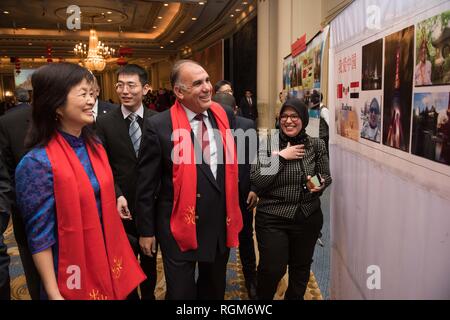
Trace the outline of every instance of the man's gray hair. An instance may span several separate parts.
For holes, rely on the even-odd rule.
[[[26,89],[22,88],[17,88],[15,91],[15,96],[17,100],[17,101],[22,102],[29,102],[30,98],[29,92]]]
[[[186,59],[182,59],[184,60],[179,60],[176,62],[175,63],[172,69],[170,76],[170,80],[172,88],[173,90],[175,86],[178,83],[180,70],[183,65],[187,63],[191,63],[199,66],[202,67],[198,62],[192,60]]]

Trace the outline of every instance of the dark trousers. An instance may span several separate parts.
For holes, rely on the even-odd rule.
[[[256,260],[254,244],[253,233],[253,210],[247,210],[247,203],[241,201],[240,206],[242,214],[243,222],[243,227],[239,235],[239,250],[243,273],[246,281],[251,281],[256,280]]]
[[[289,279],[288,288],[285,295],[285,299],[294,299],[299,300],[303,299],[309,279],[310,273],[310,268],[316,242],[323,224],[323,216],[321,210],[319,209],[306,219],[300,212],[299,217],[296,221],[290,220],[260,212],[256,213],[256,233],[260,258],[258,268],[258,285],[257,290],[258,298],[264,300],[272,300],[276,291],[279,282],[285,274],[287,265],[289,268]]]
[[[224,300],[226,284],[226,268],[229,256],[229,248],[224,254],[217,251],[215,261],[211,263],[207,262],[198,262],[198,278],[195,282],[195,273],[197,262],[193,261],[183,261],[175,260],[163,253],[163,259],[167,291],[166,292],[166,300]]]
[[[9,218],[9,214],[0,211],[0,300],[10,300],[10,285],[9,268],[10,258],[7,252],[7,247],[4,242],[3,234],[8,226]]]
[[[147,277],[147,279],[140,283],[139,287],[141,292],[141,300],[155,300],[155,296],[154,293],[156,285],[157,275],[156,264],[156,260],[157,252],[151,257],[144,254],[141,249],[138,242],[137,237],[128,235],[128,237],[133,250],[136,257],[140,256],[139,257],[141,267],[144,273]],[[136,288],[128,297],[129,300],[139,300],[139,296]]]
[[[17,210],[13,209],[12,212],[12,216],[14,232],[15,239],[18,246],[19,251],[23,269],[25,274],[28,290],[32,300],[40,300],[41,296],[41,283],[40,276],[36,268],[30,251],[28,245],[24,222],[21,217]]]

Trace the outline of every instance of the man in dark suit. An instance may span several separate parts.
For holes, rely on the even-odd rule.
[[[249,298],[253,300],[257,299],[256,292],[256,260],[253,235],[253,210],[257,202],[257,195],[251,187],[250,179],[251,163],[256,157],[258,148],[257,141],[258,138],[254,121],[236,115],[234,126],[234,134],[237,145],[237,152],[239,163],[239,203],[242,214],[243,222],[243,228],[239,235],[239,253],[248,294]],[[224,93],[217,93],[212,99],[224,107],[232,110],[236,110],[236,102],[232,95]]]
[[[28,90],[21,88],[17,88],[15,91],[15,99],[17,102],[15,106],[16,107],[10,108],[10,109],[6,111],[6,113],[10,112],[19,108],[25,108],[30,106],[29,102],[30,100],[30,96]]]
[[[148,119],[139,158],[138,179],[136,198],[137,225],[140,236],[140,244],[145,254],[153,255],[152,246],[156,238],[160,245],[163,258],[167,288],[166,299],[224,299],[226,280],[226,267],[229,255],[229,248],[238,246],[238,234],[242,226],[242,218],[239,207],[237,179],[237,163],[224,165],[224,150],[234,150],[234,142],[230,132],[226,131],[232,121],[232,112],[226,113],[219,105],[211,102],[212,87],[207,72],[196,62],[189,60],[182,60],[175,63],[170,78],[177,100],[171,108]],[[198,265],[198,281],[194,274]],[[222,139],[224,133],[229,139]]]
[[[253,96],[251,91],[250,90],[246,90],[245,92],[245,96],[240,100],[239,108],[241,109],[242,116],[246,118],[250,119],[254,121],[258,118],[258,113],[257,109],[256,100]]]
[[[3,235],[8,225],[9,221],[9,214],[11,210],[10,204],[11,194],[11,182],[8,173],[0,156],[0,300],[10,300],[10,288],[9,265],[10,260],[9,256],[7,252],[7,247],[4,242]]]
[[[143,254],[138,243],[138,235],[136,230],[134,209],[137,175],[137,160],[139,152],[142,131],[145,130],[144,120],[157,113],[143,107],[142,99],[149,90],[147,71],[137,65],[129,64],[122,67],[117,71],[118,81],[116,87],[117,93],[121,101],[121,106],[98,118],[96,125],[97,133],[102,140],[113,171],[116,187],[117,207],[135,254],[140,256],[141,267],[148,278],[140,285],[142,300],[155,300],[154,291],[156,284],[156,257],[151,257]],[[136,290],[129,298],[138,298]]]
[[[1,155],[3,162],[7,169],[12,182],[12,190],[15,190],[14,174],[17,165],[26,152],[24,145],[25,138],[30,122],[32,109],[30,105],[23,105],[0,117],[0,141]],[[35,266],[30,252],[28,246],[24,224],[15,202],[15,196],[13,192],[10,201],[12,206],[11,211],[15,238],[17,242],[30,296],[34,300],[40,299],[40,278]]]
[[[100,88],[97,81],[96,77],[94,77],[94,85],[93,83],[94,94],[96,98],[96,101],[93,108],[94,120],[96,121],[98,117],[104,115],[113,110],[118,108],[118,106],[102,100],[98,99],[98,97],[100,93]]]

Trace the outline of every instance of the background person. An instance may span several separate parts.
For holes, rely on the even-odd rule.
[[[249,89],[245,91],[245,95],[240,101],[239,106],[241,110],[243,118],[244,117],[250,119],[256,122],[256,120],[258,117],[258,112],[256,103],[256,99],[254,98],[252,93]]]
[[[256,290],[257,286],[256,277],[256,258],[254,246],[253,229],[253,210],[257,202],[257,195],[251,186],[250,179],[251,164],[256,157],[257,149],[257,135],[254,121],[236,115],[234,128],[235,130],[235,141],[238,139],[237,132],[243,135],[248,134],[250,137],[254,132],[255,138],[255,145],[251,145],[252,142],[250,138],[245,137],[245,143],[237,142],[237,155],[239,160],[239,203],[242,215],[243,227],[239,235],[239,253],[246,286],[249,298],[253,300],[257,298]],[[213,100],[223,106],[224,108],[235,109],[236,105],[235,99],[232,95],[224,93],[218,93],[214,95]]]
[[[15,181],[14,177],[16,168],[26,151],[24,144],[26,134],[28,130],[31,119],[31,114],[32,108],[30,104],[25,104],[20,107],[15,108],[0,118],[0,144],[1,150],[0,155],[11,179],[12,193],[10,193],[11,215],[13,226],[14,237],[18,246],[20,257],[25,275],[28,291],[32,300],[40,300],[40,277],[38,272],[35,267],[29,248],[25,228],[24,221],[18,211],[15,194]]]
[[[0,300],[10,300],[10,283],[9,268],[10,258],[7,252],[7,247],[4,241],[3,234],[8,226],[11,209],[10,200],[11,187],[11,183],[8,172],[5,167],[1,158],[0,159]]]

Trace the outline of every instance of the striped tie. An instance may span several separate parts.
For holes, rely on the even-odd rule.
[[[205,162],[209,165],[211,161],[210,156],[211,158],[210,151],[210,144],[208,132],[204,119],[204,115],[202,114],[197,114],[194,119],[200,122],[198,126],[197,133],[196,138],[197,136],[197,138],[201,144],[202,149],[203,153],[203,158]]]
[[[137,120],[138,118],[137,114],[133,113],[131,113],[128,117],[131,121],[129,129],[129,133],[134,150],[136,154],[136,157],[138,157],[139,150],[141,138],[142,134],[141,129]]]

